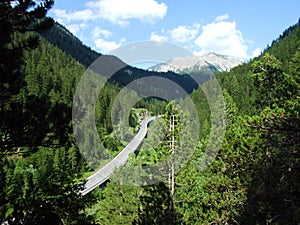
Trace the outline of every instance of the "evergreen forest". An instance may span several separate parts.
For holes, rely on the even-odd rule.
[[[73,99],[77,85],[90,64],[101,55],[86,46],[61,25],[46,15],[54,4],[54,0],[27,0],[23,1],[1,0],[0,5],[0,193],[0,223],[4,225],[24,224],[31,225],[146,224],[197,224],[210,225],[214,224],[251,225],[300,225],[300,21],[288,28],[266,48],[261,55],[226,72],[211,74],[202,74],[200,87],[188,74],[162,73],[146,71],[126,65],[107,82],[99,94],[95,106],[95,120],[98,137],[109,152],[99,152],[94,161],[87,161],[77,145],[73,131],[72,113]],[[157,98],[144,98],[134,104],[129,116],[130,129],[136,134],[145,115],[160,116],[159,120],[152,123],[149,127],[147,136],[139,151],[129,157],[124,169],[151,167],[171,156],[175,145],[177,150],[193,149],[193,153],[182,168],[171,174],[176,166],[172,160],[166,163],[166,182],[153,182],[148,185],[129,185],[117,179],[122,176],[122,169],[117,169],[110,180],[87,195],[81,195],[87,177],[114,157],[125,147],[126,143],[115,134],[111,114],[113,107],[126,108],[126,102],[116,98],[121,91],[124,98],[137,98],[136,91],[122,88],[134,80],[149,76],[165,77],[174,81],[184,89],[195,104],[201,129],[194,142],[184,142],[180,140],[192,140],[194,123],[175,100],[170,102]],[[225,132],[222,140],[210,140],[211,132],[217,135],[221,132],[211,115],[211,107],[206,98],[206,93],[213,92],[215,79],[219,83],[226,106],[216,100],[213,107],[225,109],[226,116],[220,116]],[[213,157],[210,163],[202,169],[203,157]],[[124,63],[112,56],[105,56],[110,63]],[[132,171],[132,177],[126,177],[131,181],[142,175]],[[216,146],[220,146],[217,153],[206,154]],[[177,100],[183,105],[186,99]],[[134,76],[128,76],[129,69]],[[92,134],[85,134],[93,139]],[[165,128],[172,124],[171,129]],[[159,133],[165,134],[162,138]],[[151,86],[143,88],[156,88]]]

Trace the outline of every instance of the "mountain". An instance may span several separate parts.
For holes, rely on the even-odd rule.
[[[129,99],[136,99],[135,93],[125,88],[120,92],[119,84],[141,77],[154,75],[164,77],[168,76],[183,85],[190,88],[189,75],[147,71],[128,66],[115,57],[105,56],[106,61],[101,66],[109,71],[117,64],[125,66],[115,74],[118,85],[114,85],[108,82],[99,94],[93,114],[95,115],[96,133],[91,130],[84,132],[91,125],[88,121],[73,132],[72,124],[77,123],[89,112],[81,100],[73,101],[75,88],[86,68],[80,61],[92,61],[93,53],[66,30],[58,28],[56,37],[57,47],[42,38],[38,47],[34,50],[17,48],[24,51],[24,57],[7,66],[1,61],[0,66],[1,74],[11,74],[8,80],[0,79],[0,96],[5,98],[0,99],[0,180],[0,220],[1,224],[155,224],[176,224],[211,224],[215,223],[232,224],[300,224],[299,184],[300,140],[299,92],[300,78],[300,22],[289,29],[260,56],[247,63],[242,64],[227,72],[217,73],[216,78],[224,92],[225,106],[219,96],[211,101],[210,93],[216,92],[215,84],[208,81],[190,95],[198,114],[189,118],[188,113],[172,104],[164,110],[159,108],[164,106],[161,101],[138,102],[138,108],[147,108],[144,104],[148,103],[159,112],[153,115],[165,114],[161,123],[153,123],[145,144],[137,155],[132,155],[126,168],[133,167],[152,166],[170,157],[170,139],[184,153],[180,159],[187,160],[186,148],[193,147],[193,156],[176,174],[176,191],[173,200],[167,184],[162,182],[147,186],[131,186],[108,182],[104,190],[98,189],[89,197],[83,198],[79,193],[84,184],[83,180],[90,171],[84,156],[89,155],[97,162],[99,158],[106,159],[108,154],[117,155],[122,146],[112,123],[112,109],[121,113],[127,109]],[[10,47],[15,45],[19,47],[18,35],[11,35],[10,45],[0,55],[11,55]],[[190,138],[198,133],[192,124],[200,123],[199,143],[191,143]],[[108,151],[99,151],[96,140],[99,139]],[[138,170],[126,170],[133,173],[130,180],[135,181]],[[75,137],[87,147],[83,153]],[[61,49],[72,42],[77,43],[77,46]],[[147,173],[155,170],[141,172],[141,179],[146,178]],[[171,121],[175,122],[171,130],[166,127]],[[266,54],[271,53],[279,59],[281,63]],[[218,143],[222,144],[215,155],[214,150]],[[116,171],[115,177],[121,177],[123,171]],[[78,121],[71,116],[74,112],[79,116]],[[219,111],[226,112],[226,118],[222,117]],[[174,209],[174,200],[181,200]],[[6,32],[6,27],[0,26],[0,31]],[[144,89],[156,88],[147,84]],[[17,86],[14,78],[18,79],[21,84]],[[74,111],[73,105],[79,105],[78,110]],[[168,161],[162,165],[167,169]],[[209,168],[202,168],[210,163]],[[2,24],[4,16],[0,16]],[[218,128],[222,124],[225,129]],[[224,130],[224,136],[219,135]],[[129,121],[133,118],[129,114]],[[15,67],[18,62],[22,63]]]
[[[241,64],[243,61],[229,56],[221,55],[214,53],[209,53],[199,56],[181,57],[177,57],[170,60],[168,62],[159,64],[148,69],[151,71],[163,72],[172,71],[176,73],[181,73],[179,74],[185,73],[206,72],[211,73],[228,71],[232,68]]]
[[[55,22],[54,26],[49,30],[40,33],[43,38],[53,45],[57,47],[82,64],[87,68],[99,57],[103,57],[101,69],[102,75],[108,76],[110,72],[115,70],[112,68],[123,68],[113,74],[113,75],[110,79],[111,82],[116,84],[120,86],[125,86],[134,81],[141,78],[153,76],[158,77],[162,77],[172,81],[176,83],[184,89],[187,93],[191,93],[199,87],[198,83],[193,80],[189,75],[182,75],[172,72],[164,73],[153,71],[144,70],[127,65],[120,59],[114,56],[104,55],[93,50],[85,45],[76,37],[69,31],[63,26],[57,22]],[[157,88],[155,85],[147,84],[148,85],[140,89],[146,90],[150,88]],[[202,78],[203,82],[209,78]]]
[[[87,67],[99,57],[101,56],[101,54],[93,50],[85,45],[76,37],[62,25],[57,22],[55,22],[55,23],[51,29],[41,32],[40,31],[40,35],[50,43],[62,50],[82,64]]]

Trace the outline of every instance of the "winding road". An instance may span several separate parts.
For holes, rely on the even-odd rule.
[[[151,118],[147,118],[141,122],[140,128],[138,132],[135,136],[119,154],[108,163],[105,165],[100,169],[86,179],[86,183],[84,188],[81,192],[81,195],[86,195],[97,187],[102,184],[110,178],[115,169],[125,164],[128,158],[129,153],[135,152],[139,147],[141,144],[147,133],[147,128],[149,123],[155,119],[157,118],[155,117],[149,117]]]

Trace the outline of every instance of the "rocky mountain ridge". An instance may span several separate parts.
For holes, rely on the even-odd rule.
[[[229,71],[230,69],[243,63],[243,61],[232,57],[218,54],[214,53],[208,53],[200,56],[177,57],[172,59],[165,63],[161,63],[150,68],[148,70],[152,71],[161,72],[166,72],[171,71],[177,73],[187,73],[203,71],[204,72],[218,72]]]

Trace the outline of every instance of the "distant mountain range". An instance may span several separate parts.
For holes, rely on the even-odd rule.
[[[47,41],[61,49],[86,67],[95,61],[98,57],[102,56],[102,73],[108,73],[118,65],[118,68],[124,68],[115,73],[110,79],[113,83],[116,83],[121,86],[125,86],[134,81],[141,78],[154,76],[168,79],[176,83],[184,89],[188,93],[192,93],[202,83],[210,79],[216,72],[223,71],[227,71],[236,66],[242,63],[242,61],[226,56],[210,53],[202,56],[194,57],[178,57],[171,60],[169,62],[157,65],[147,70],[140,69],[126,64],[121,60],[114,56],[103,55],[86,46],[76,37],[64,27],[60,24],[56,22],[54,26],[50,30],[40,33]],[[146,90],[150,88],[156,88],[154,83],[153,86],[149,83],[147,87],[142,87]]]
[[[161,63],[147,69],[151,71],[162,72],[166,72],[170,71],[181,74],[185,73],[189,74],[190,73],[200,73],[198,72],[211,73],[229,71],[230,69],[243,63],[243,61],[229,56],[221,55],[214,53],[210,53],[199,56],[181,57],[177,57],[172,59],[165,63]]]

